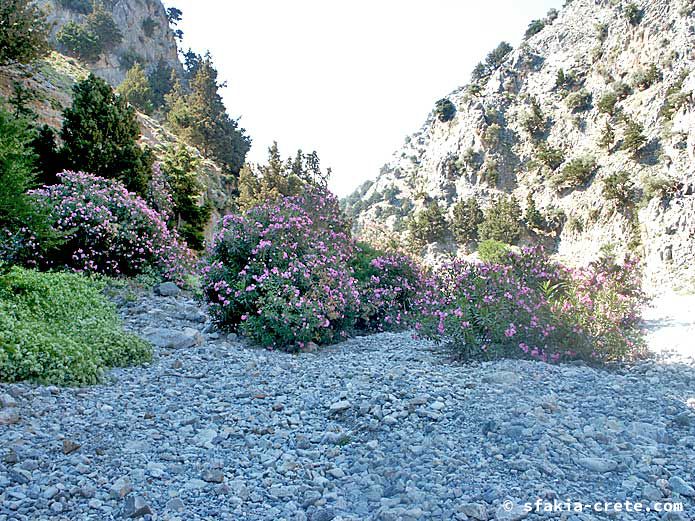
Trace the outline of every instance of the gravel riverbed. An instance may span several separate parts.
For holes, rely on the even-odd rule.
[[[439,346],[412,339],[409,334],[383,334],[359,338],[312,353],[292,355],[253,348],[211,331],[205,315],[195,302],[181,295],[145,297],[122,308],[128,327],[159,344],[152,365],[113,370],[105,384],[78,390],[22,384],[0,386],[0,520],[103,520],[133,518],[167,520],[431,520],[596,519],[607,515],[593,511],[562,513],[525,512],[522,504],[538,500],[605,501],[641,501],[651,511],[611,513],[610,519],[692,519],[695,514],[695,318],[693,298],[647,314],[654,360],[614,370],[507,360],[492,363],[460,364]],[[683,503],[684,513],[655,512],[661,502]]]

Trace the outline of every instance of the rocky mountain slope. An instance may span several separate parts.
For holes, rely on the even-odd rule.
[[[110,48],[95,62],[90,64],[90,69],[96,74],[116,86],[123,80],[135,57],[146,69],[151,70],[161,59],[168,65],[178,71],[182,70],[178,56],[177,45],[173,31],[170,27],[165,8],[160,0],[111,0],[101,3],[111,15],[122,36],[122,40],[117,46]],[[80,8],[85,2],[74,0],[37,0],[37,4],[48,14],[48,20],[52,25],[51,36],[54,46],[57,33],[67,22],[83,23],[87,15]]]
[[[596,257],[603,246],[612,245],[619,253],[634,250],[645,258],[647,281],[653,286],[665,284],[683,287],[695,280],[695,41],[695,3],[691,0],[575,0],[538,23],[520,47],[507,54],[486,73],[480,70],[472,83],[448,95],[456,114],[433,110],[420,130],[412,134],[384,167],[375,182],[369,182],[346,201],[360,231],[368,235],[372,222],[383,221],[388,232],[406,237],[405,223],[428,202],[436,201],[450,212],[456,201],[474,196],[485,210],[498,194],[514,194],[524,209],[530,195],[543,216],[545,226],[525,226],[521,244],[542,242],[570,263],[582,264]],[[425,253],[443,251],[469,253],[472,245],[432,244]],[[617,178],[626,198],[607,198],[606,184],[614,186]]]

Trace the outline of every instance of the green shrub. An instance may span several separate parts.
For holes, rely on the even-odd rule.
[[[445,98],[438,100],[435,106],[435,113],[438,119],[442,122],[446,122],[451,121],[454,117],[456,113],[456,106],[448,99]]]
[[[500,125],[496,123],[491,123],[485,130],[482,136],[482,140],[484,145],[489,148],[495,148],[499,145],[500,141],[500,136],[502,129]]]
[[[132,69],[135,65],[139,63],[141,64],[145,62],[145,58],[133,49],[127,49],[121,53],[118,57],[119,65],[120,70],[125,71]]]
[[[144,33],[148,38],[152,38],[155,28],[159,25],[150,17],[149,17],[142,21],[142,28]]]
[[[521,222],[522,212],[519,204],[515,197],[507,197],[501,196],[495,200],[485,213],[483,222],[479,225],[478,232],[480,239],[484,241],[490,239],[496,240],[509,244],[514,244],[519,240],[522,230],[522,226]]]
[[[655,64],[651,64],[647,69],[638,71],[634,76],[633,83],[635,87],[641,90],[646,90],[656,83],[662,81],[662,75],[658,68]]]
[[[534,20],[530,22],[530,23],[525,33],[524,38],[526,39],[530,38],[535,35],[542,31],[546,24],[544,20]]]
[[[534,229],[540,229],[544,228],[544,221],[541,212],[537,209],[533,195],[530,191],[527,195],[526,208],[524,218],[529,228]]]
[[[545,142],[541,142],[538,147],[537,157],[542,163],[553,171],[560,167],[565,160],[565,154],[561,149],[555,148],[549,145]]]
[[[597,167],[596,161],[591,157],[579,157],[572,160],[559,172],[550,180],[553,187],[559,190],[571,189],[576,188],[584,184],[591,178]]]
[[[591,108],[592,95],[584,89],[567,95],[566,102],[568,108],[574,112],[580,112],[588,110]]]
[[[136,63],[127,73],[125,78],[115,91],[129,103],[145,113],[149,113],[153,110],[152,95],[150,88],[150,84],[143,68],[140,63]]]
[[[46,55],[50,51],[47,39],[48,33],[48,27],[45,15],[34,3],[23,0],[3,0],[0,4],[0,65],[6,65],[14,63],[28,63]]]
[[[618,95],[614,92],[608,92],[602,95],[597,104],[599,112],[611,115],[614,115],[616,105],[618,101]]]
[[[684,70],[681,73],[676,83],[669,87],[666,94],[666,99],[659,114],[667,121],[671,121],[674,114],[680,110],[687,102],[688,94],[683,92],[683,86],[685,80],[689,74],[690,70]]]
[[[598,142],[599,146],[606,149],[610,149],[613,145],[615,141],[615,131],[609,121],[607,121],[603,129],[600,137]]]
[[[630,3],[625,7],[624,13],[627,19],[631,25],[635,26],[639,25],[642,20],[645,12],[634,3]]]
[[[628,152],[635,159],[639,157],[643,148],[647,143],[647,138],[644,134],[644,127],[639,123],[626,116],[625,123],[626,127],[622,144],[621,149]]]
[[[607,24],[603,23],[598,23],[595,27],[596,31],[596,35],[600,42],[602,43],[605,41],[608,36],[608,28]]]
[[[632,94],[632,89],[627,83],[620,81],[614,83],[612,88],[615,93],[617,97],[618,101],[623,101]]]
[[[57,34],[56,39],[65,52],[87,62],[96,62],[99,58],[103,51],[103,47],[99,37],[85,26],[72,21],[68,21],[60,30]]]
[[[529,110],[524,113],[520,118],[522,127],[532,136],[536,136],[544,132],[546,125],[546,120],[539,104],[537,100],[533,99]]]
[[[564,69],[558,69],[556,77],[556,85],[555,85],[557,89],[568,89],[572,87],[575,83],[575,78],[573,73],[569,72],[565,72]]]
[[[626,171],[621,171],[609,175],[604,181],[602,193],[605,199],[615,201],[622,206],[628,206],[633,202],[635,195],[635,190],[631,178],[631,174]]]
[[[61,273],[41,273],[15,268],[0,278],[0,374],[4,381],[12,382],[26,380],[59,385],[85,385],[98,383],[108,367],[131,365],[151,360],[151,347],[133,335],[124,332],[114,306],[108,302],[103,294],[104,282],[73,274]]]
[[[447,231],[447,225],[446,218],[439,204],[435,202],[430,202],[426,207],[415,215],[410,222],[408,226],[410,236],[417,245],[423,246],[427,244],[439,242],[445,238]]]
[[[664,199],[673,196],[678,190],[680,185],[678,181],[665,175],[650,175],[642,178],[643,192],[643,203],[647,203],[654,198]]]
[[[482,262],[493,264],[499,264],[504,262],[508,255],[510,250],[509,245],[497,240],[489,239],[481,242],[478,246],[478,256]]]
[[[603,181],[603,186],[602,193],[605,199],[615,201],[621,206],[627,206],[633,204],[636,192],[631,173],[626,171],[620,171],[609,175]]]
[[[471,196],[470,198],[457,202],[454,206],[451,227],[453,235],[457,242],[464,244],[476,240],[478,236],[478,226],[483,222],[484,216],[476,198]]]

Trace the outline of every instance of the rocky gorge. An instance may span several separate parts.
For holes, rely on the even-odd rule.
[[[407,223],[429,204],[437,203],[450,218],[455,204],[473,196],[485,211],[500,196],[514,196],[526,212],[531,200],[546,222],[540,226],[527,223],[519,244],[541,244],[565,261],[578,267],[596,259],[603,247],[613,247],[617,253],[633,252],[644,258],[647,285],[683,288],[692,286],[695,257],[694,97],[693,8],[692,1],[660,0],[639,1],[575,0],[531,23],[523,41],[515,50],[502,44],[477,67],[469,84],[458,88],[437,104],[449,111],[433,110],[419,130],[408,136],[377,176],[347,199],[346,208],[354,216],[358,232],[367,237],[389,236],[398,242],[408,238]],[[473,244],[454,244],[448,235],[417,251],[431,261],[443,255],[466,255],[476,250]],[[630,196],[622,202],[606,198],[604,186],[618,175],[624,176]],[[590,165],[573,186],[561,186],[563,177],[572,176],[581,164]]]
[[[216,331],[198,303],[169,283],[158,291],[119,299],[126,326],[157,345],[154,362],[142,367],[111,370],[103,385],[74,389],[21,384],[0,384],[0,520],[99,520],[133,518],[171,520],[220,519],[296,520],[543,519],[548,513],[523,511],[524,503],[537,501],[642,501],[643,513],[613,512],[612,519],[692,519],[695,500],[695,361],[690,340],[695,329],[692,297],[672,297],[646,314],[652,358],[634,365],[604,368],[513,360],[460,364],[438,345],[413,339],[411,333],[390,333],[354,338],[336,346],[294,355],[251,347],[235,336]],[[560,514],[561,519],[586,520],[601,517],[592,512]],[[682,504],[684,512],[645,511],[670,502]]]

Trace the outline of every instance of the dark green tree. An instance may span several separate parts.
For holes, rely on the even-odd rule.
[[[57,183],[57,174],[64,169],[62,167],[62,162],[56,142],[56,131],[47,125],[43,125],[37,129],[35,135],[30,143],[31,147],[36,155],[36,166],[38,173],[38,178],[42,185],[51,185]]]
[[[152,104],[155,109],[162,108],[165,104],[165,96],[171,92],[175,83],[175,73],[172,67],[161,58],[155,67],[149,74],[148,79]]]
[[[104,49],[98,36],[92,32],[84,25],[79,24],[73,21],[68,21],[60,30],[57,34],[56,38],[60,46],[60,50],[68,54],[90,63],[96,62],[99,58]]]
[[[239,128],[238,121],[231,118],[228,114],[219,91],[227,84],[218,82],[218,74],[208,53],[201,63],[190,65],[198,70],[190,84],[190,92],[186,92],[180,87],[175,89],[167,98],[169,109],[167,119],[177,133],[201,149],[204,154],[223,163],[227,170],[236,176],[244,163],[246,155],[250,148],[251,142],[244,129]]]
[[[484,241],[490,239],[503,242],[507,244],[515,244],[520,238],[522,229],[521,220],[522,212],[519,204],[515,197],[507,197],[501,196],[491,205],[485,213],[485,217],[478,230],[480,239]]]
[[[204,230],[210,218],[211,212],[211,206],[207,202],[203,202],[204,186],[200,178],[200,161],[183,144],[177,148],[169,147],[160,166],[173,191],[174,209],[174,225],[190,247],[201,251],[204,245]]]
[[[72,107],[65,110],[61,136],[63,143],[61,154],[67,168],[89,172],[105,178],[114,178],[123,182],[129,190],[144,194],[151,176],[153,157],[148,149],[143,150],[138,144],[140,133],[134,108],[130,107],[124,99],[117,96],[106,82],[93,74],[73,87],[73,100]]]
[[[150,84],[141,63],[136,63],[127,73],[125,78],[116,90],[119,95],[136,108],[146,113],[150,113],[153,109],[152,98],[152,94],[150,88]]]
[[[448,98],[444,98],[437,101],[435,107],[435,113],[438,119],[442,122],[446,122],[451,121],[454,117],[456,113],[456,107]]]
[[[527,195],[526,207],[525,216],[525,220],[530,229],[541,229],[543,226],[543,217],[540,211],[537,209],[533,195],[530,191]]]
[[[424,209],[417,213],[409,223],[408,228],[412,239],[416,245],[423,246],[432,243],[439,242],[445,238],[447,231],[447,223],[446,218],[439,204],[433,201],[427,204]]]
[[[49,52],[48,38],[48,27],[44,13],[33,3],[26,0],[1,0],[0,5],[0,65],[6,65],[16,63],[29,63],[44,56]]]
[[[508,43],[503,41],[494,49],[487,55],[485,62],[489,70],[494,70],[498,68],[502,63],[507,56],[514,48]]]
[[[35,169],[35,156],[30,145],[33,135],[26,120],[16,118],[0,107],[0,188],[0,257],[2,261],[17,262],[21,260],[15,255],[22,254],[11,247],[6,247],[7,234],[21,234],[23,229],[28,229],[40,245],[48,246],[58,238],[51,228],[47,211],[36,204],[35,200],[27,192],[38,185]]]
[[[454,237],[456,241],[464,244],[478,239],[478,228],[484,217],[483,213],[475,197],[472,197],[458,202],[454,205],[451,227]]]

